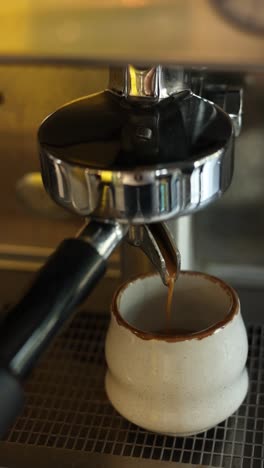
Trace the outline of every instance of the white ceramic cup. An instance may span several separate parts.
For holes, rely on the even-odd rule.
[[[167,288],[162,284],[159,275],[139,277],[121,286],[113,298],[111,310],[111,320],[106,341],[106,356],[108,367],[106,378],[106,389],[109,399],[118,412],[132,422],[146,429],[156,432],[183,436],[202,432],[216,425],[235,412],[244,399],[248,388],[248,375],[245,367],[248,349],[247,335],[241,314],[238,296],[232,288],[219,279],[205,274],[193,272],[181,272],[175,286],[170,327],[174,329],[188,329],[196,332],[183,335],[160,335],[155,331],[167,329],[165,307],[167,296]]]

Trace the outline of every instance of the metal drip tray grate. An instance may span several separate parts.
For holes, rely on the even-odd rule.
[[[109,318],[105,316],[97,315],[82,311],[63,334],[57,339],[26,387],[27,403],[25,410],[7,437],[7,441],[15,448],[16,444],[23,444],[27,446],[62,448],[74,451],[93,452],[168,461],[225,467],[242,467],[259,468],[264,467],[264,327],[255,325],[248,328],[250,346],[248,367],[251,381],[250,391],[245,402],[237,413],[215,428],[197,436],[185,438],[163,436],[148,432],[128,422],[111,407],[104,392],[105,363],[104,358],[104,341]]]

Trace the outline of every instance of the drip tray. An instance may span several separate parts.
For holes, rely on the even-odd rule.
[[[109,317],[81,311],[62,335],[58,337],[26,386],[27,403],[24,411],[8,435],[5,442],[0,442],[0,464],[7,466],[31,466],[23,462],[23,456],[38,462],[39,466],[53,466],[51,460],[56,460],[55,466],[68,466],[65,460],[74,460],[69,466],[138,466],[140,461],[142,466],[162,466],[172,462],[206,465],[228,468],[232,467],[259,468],[264,466],[264,328],[260,325],[248,326],[248,332],[250,345],[248,366],[250,378],[250,391],[244,403],[236,413],[223,423],[203,434],[184,438],[160,435],[148,432],[127,421],[116,412],[108,402],[104,389],[105,364],[104,355],[104,343]],[[82,460],[81,465],[76,462]]]

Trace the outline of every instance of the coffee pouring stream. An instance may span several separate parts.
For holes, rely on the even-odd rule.
[[[41,125],[38,135],[41,168],[44,187],[56,203],[82,217],[91,218],[77,238],[64,240],[36,276],[32,286],[20,302],[9,313],[0,326],[0,391],[0,434],[5,433],[23,404],[23,393],[21,382],[29,375],[37,360],[54,336],[71,316],[74,308],[84,300],[105,272],[107,259],[118,244],[128,235],[129,241],[143,249],[159,272],[164,283],[168,285],[169,269],[173,264],[175,280],[180,270],[180,256],[162,223],[172,218],[191,213],[205,206],[223,194],[230,185],[233,172],[234,133],[238,134],[241,123],[241,89],[232,90],[232,100],[226,85],[216,88],[217,102],[222,102],[227,112],[214,104],[214,87],[209,75],[204,77],[202,89],[198,72],[184,72],[182,68],[161,66],[140,68],[130,65],[112,70],[108,90],[71,102],[50,115]]]
[[[168,229],[164,223],[154,223],[154,224],[139,226],[130,226],[128,234],[128,241],[133,245],[141,248],[142,250],[148,257],[160,275],[163,282],[168,288],[168,292],[166,308],[166,315],[167,329],[171,328],[170,327],[171,309],[174,290],[174,285],[179,275],[181,266],[181,258],[180,253],[176,246]]]

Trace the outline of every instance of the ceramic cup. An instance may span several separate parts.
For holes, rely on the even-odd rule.
[[[132,422],[148,430],[166,434],[183,436],[202,432],[216,425],[235,412],[244,399],[248,388],[248,375],[245,367],[248,349],[247,335],[241,314],[238,296],[232,288],[219,279],[205,274],[193,272],[181,272],[175,288],[172,306],[172,313],[169,325],[173,330],[180,329],[189,330],[188,334],[161,334],[156,332],[168,329],[165,312],[167,292],[158,275],[152,275],[139,277],[121,286],[113,298],[111,309],[111,320],[106,340],[106,356],[108,368],[106,379],[106,392],[113,405],[119,413]]]

